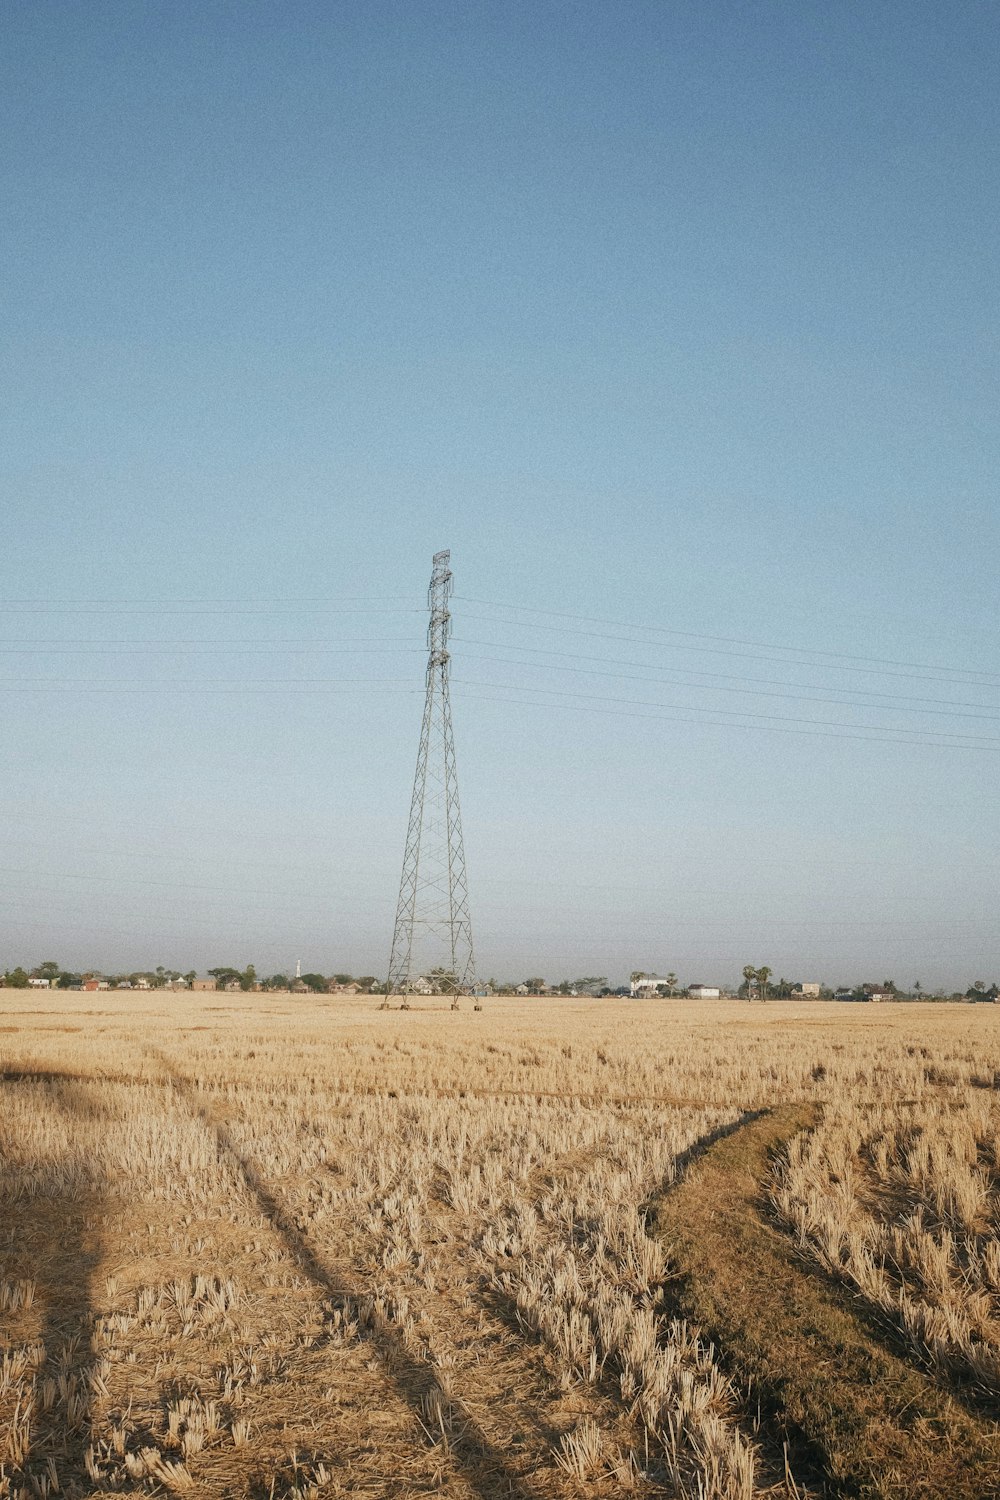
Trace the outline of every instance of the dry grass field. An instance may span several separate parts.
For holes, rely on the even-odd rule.
[[[864,1006],[502,999],[454,1014],[446,1006],[381,1012],[372,998],[305,1000],[281,996],[2,993],[0,1007],[0,1497],[168,1493],[278,1500],[339,1495],[464,1497],[679,1496],[708,1500],[834,1495],[983,1497],[1000,1494],[996,1416],[1000,1397],[1000,1012],[992,1007]]]

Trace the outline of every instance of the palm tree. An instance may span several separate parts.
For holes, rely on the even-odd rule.
[[[772,972],[769,967],[763,966],[756,971],[756,977],[760,990],[762,1000],[766,1002],[767,992],[767,984]]]
[[[669,994],[672,996],[677,983],[677,977],[675,973],[669,972],[666,977],[666,982],[669,988]]]
[[[746,985],[748,1002],[753,998],[753,993],[757,980],[757,971],[752,965],[745,965],[742,972]]]

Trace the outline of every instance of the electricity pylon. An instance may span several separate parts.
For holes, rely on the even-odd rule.
[[[449,600],[453,587],[449,550],[435,554],[428,598],[430,612],[425,701],[388,976],[387,992],[408,995],[415,979],[446,975],[456,994],[475,992],[476,976],[449,693]]]

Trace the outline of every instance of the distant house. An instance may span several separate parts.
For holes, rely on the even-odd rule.
[[[791,990],[790,997],[799,999],[806,998],[810,998],[814,999],[819,998],[821,991],[821,985],[817,982],[801,982]]]
[[[299,978],[294,981],[290,987],[290,992],[294,994],[307,994],[311,993],[310,987]],[[227,988],[231,987],[227,985]]]
[[[48,978],[34,977],[29,977],[28,983],[30,987],[45,988],[50,988],[50,981]]]
[[[858,997],[856,993],[853,989],[842,989],[836,991],[834,995],[834,1000],[840,1002],[854,1002]]]
[[[194,978],[191,983],[191,989],[194,991],[204,992],[216,990],[216,981],[211,978]]]
[[[332,979],[327,984],[327,993],[354,994],[360,993],[360,987],[356,982],[340,983]]]
[[[649,998],[657,996],[661,988],[668,992],[672,987],[664,977],[653,974],[648,974],[631,981],[629,991],[630,995],[634,998]]]
[[[85,992],[107,991],[110,987],[109,981],[92,978],[83,981],[82,988]]]
[[[690,998],[711,999],[715,999],[720,998],[721,994],[720,988],[700,983],[696,983],[688,986],[687,992]]]

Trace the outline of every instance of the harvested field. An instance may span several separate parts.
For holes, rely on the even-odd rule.
[[[996,1420],[1000,1014],[985,1007],[854,1007],[564,1000],[490,1001],[484,1010],[379,1011],[375,1000],[101,995],[99,1012],[81,996],[54,994],[28,1013],[18,991],[0,999],[0,1497],[119,1493],[249,1497],[450,1495],[456,1497],[682,1496],[708,1500],[817,1495],[973,1497],[1000,1493]]]

